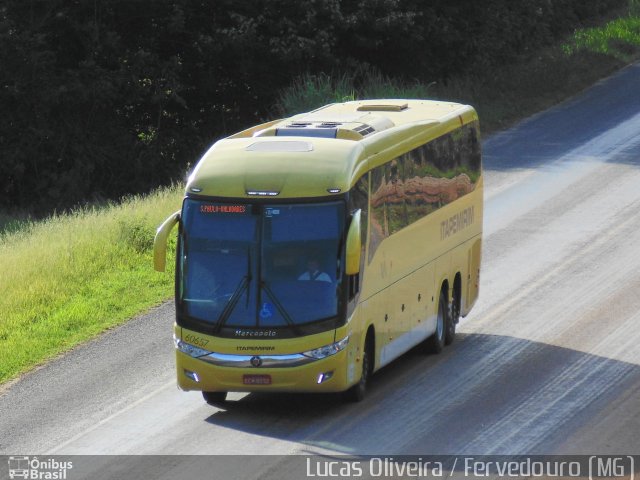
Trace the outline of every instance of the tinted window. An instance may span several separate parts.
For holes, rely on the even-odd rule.
[[[345,213],[343,202],[265,206],[215,203],[186,199],[183,211],[183,230],[179,276],[179,300],[183,313],[190,317],[215,325],[221,322],[228,327],[273,327],[308,323],[337,316],[338,312],[338,295],[341,279],[341,251]]]
[[[382,240],[440,208],[473,191],[481,173],[481,157],[477,123],[473,123],[464,126],[394,159],[382,166],[375,168],[371,173],[371,217],[369,261]]]

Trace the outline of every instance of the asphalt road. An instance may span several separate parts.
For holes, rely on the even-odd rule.
[[[169,303],[79,348],[0,390],[0,455],[105,454],[249,454],[242,462],[218,464],[216,478],[268,478],[288,461],[285,457],[256,457],[297,453],[345,454],[640,454],[640,105],[640,64],[626,69],[574,99],[484,141],[485,233],[480,300],[472,313],[460,323],[457,341],[438,357],[412,352],[377,373],[365,402],[347,405],[334,396],[230,394],[231,404],[223,410],[205,405],[198,393],[179,392],[175,387],[172,339],[173,306]],[[154,478],[176,478],[175,461],[172,466],[157,461],[148,467]],[[96,478],[114,478],[119,467],[111,457],[102,457]]]

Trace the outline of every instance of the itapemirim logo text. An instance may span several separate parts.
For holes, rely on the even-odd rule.
[[[73,462],[69,461],[60,461],[49,458],[40,460],[38,457],[20,456],[10,456],[8,460],[9,472],[9,478],[12,479],[18,478],[40,480],[67,480],[67,472],[73,468]]]

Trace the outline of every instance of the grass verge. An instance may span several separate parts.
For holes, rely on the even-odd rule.
[[[0,215],[0,372],[1,384],[38,364],[171,297],[173,292],[172,262],[168,262],[168,273],[158,274],[152,270],[152,245],[154,230],[169,214],[179,208],[183,191],[179,186],[99,208],[90,208],[36,222],[25,216]],[[276,108],[281,115],[306,111],[328,103],[359,98],[440,98],[472,104],[478,109],[485,133],[499,129],[571,96],[640,56],[639,24],[640,0],[632,0],[632,11],[600,27],[578,31],[562,45],[540,51],[511,65],[444,83],[400,82],[370,70],[362,70],[351,75],[303,76],[283,91]]]
[[[155,229],[165,217],[180,207],[182,188],[162,189],[146,197],[135,197],[104,207],[79,210],[72,214],[56,216],[40,222],[22,221],[21,228],[0,234],[0,263],[2,270],[0,282],[0,383],[12,378],[46,359],[70,348],[170,297],[173,290],[172,274],[159,274],[152,269],[152,245]]]
[[[570,55],[582,51],[586,51],[598,53],[613,57],[623,62],[629,62],[637,58],[640,51],[640,16],[629,15],[629,16],[617,19],[608,23],[604,27],[584,29],[576,31],[571,41],[563,46],[563,50]]]

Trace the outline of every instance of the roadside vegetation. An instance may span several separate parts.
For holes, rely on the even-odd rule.
[[[606,55],[623,62],[631,62],[640,55],[640,2],[634,2],[631,9],[632,13],[628,16],[616,19],[601,27],[582,29],[575,32],[572,41],[563,46],[564,51],[570,55],[586,51]]]
[[[5,381],[43,361],[82,342],[170,297],[173,290],[173,279],[170,273],[161,275],[152,270],[152,245],[155,228],[170,212],[180,208],[181,188],[174,187],[159,190],[145,197],[133,197],[116,204],[78,210],[70,214],[52,216],[44,221],[22,221],[20,228],[0,234],[0,293],[0,383]],[[168,272],[172,271],[173,265],[168,261]]]
[[[445,95],[458,84],[464,96],[469,86],[490,94],[501,89],[491,75],[568,37],[575,29],[599,25],[604,16],[628,5],[628,0],[493,0],[489,3],[464,0],[378,0],[362,2],[343,0],[258,0],[199,2],[143,0],[117,0],[89,2],[4,0],[0,9],[0,147],[0,208],[48,214],[91,202],[118,199],[126,195],[143,193],[181,179],[186,165],[203,153],[211,141],[272,116],[274,103],[283,87],[294,79],[308,74],[320,79],[325,74],[380,71],[379,80],[389,76],[418,95],[423,87],[435,83],[437,94]],[[375,97],[375,78],[366,90]]]
[[[520,119],[559,103],[640,57],[640,0],[631,0],[629,5],[611,14],[610,19],[599,26],[578,29],[563,42],[537,49],[534,53],[522,55],[505,65],[456,76],[440,81],[408,81],[390,77],[370,67],[358,69],[351,73],[318,74],[303,74],[279,94],[275,109],[281,117],[330,103],[365,98],[428,98],[455,101],[473,105],[479,112],[482,130],[485,135],[508,126]]]
[[[0,384],[42,362],[170,298],[173,293],[173,263],[168,261],[168,273],[154,273],[152,266],[152,245],[155,228],[172,212],[180,207],[182,187],[175,184],[144,196],[129,197],[119,201],[82,208],[36,220],[32,212],[0,214]],[[362,98],[438,98],[468,103],[477,107],[485,135],[565,99],[640,57],[640,8],[635,0],[630,7],[598,27],[581,29],[548,45],[524,52],[503,65],[455,75],[445,75],[443,80],[434,81],[393,77],[370,65],[362,65],[329,74],[319,72],[303,73],[279,93],[267,116],[275,117],[312,109],[327,103]],[[143,138],[146,143],[157,142],[151,133]]]

